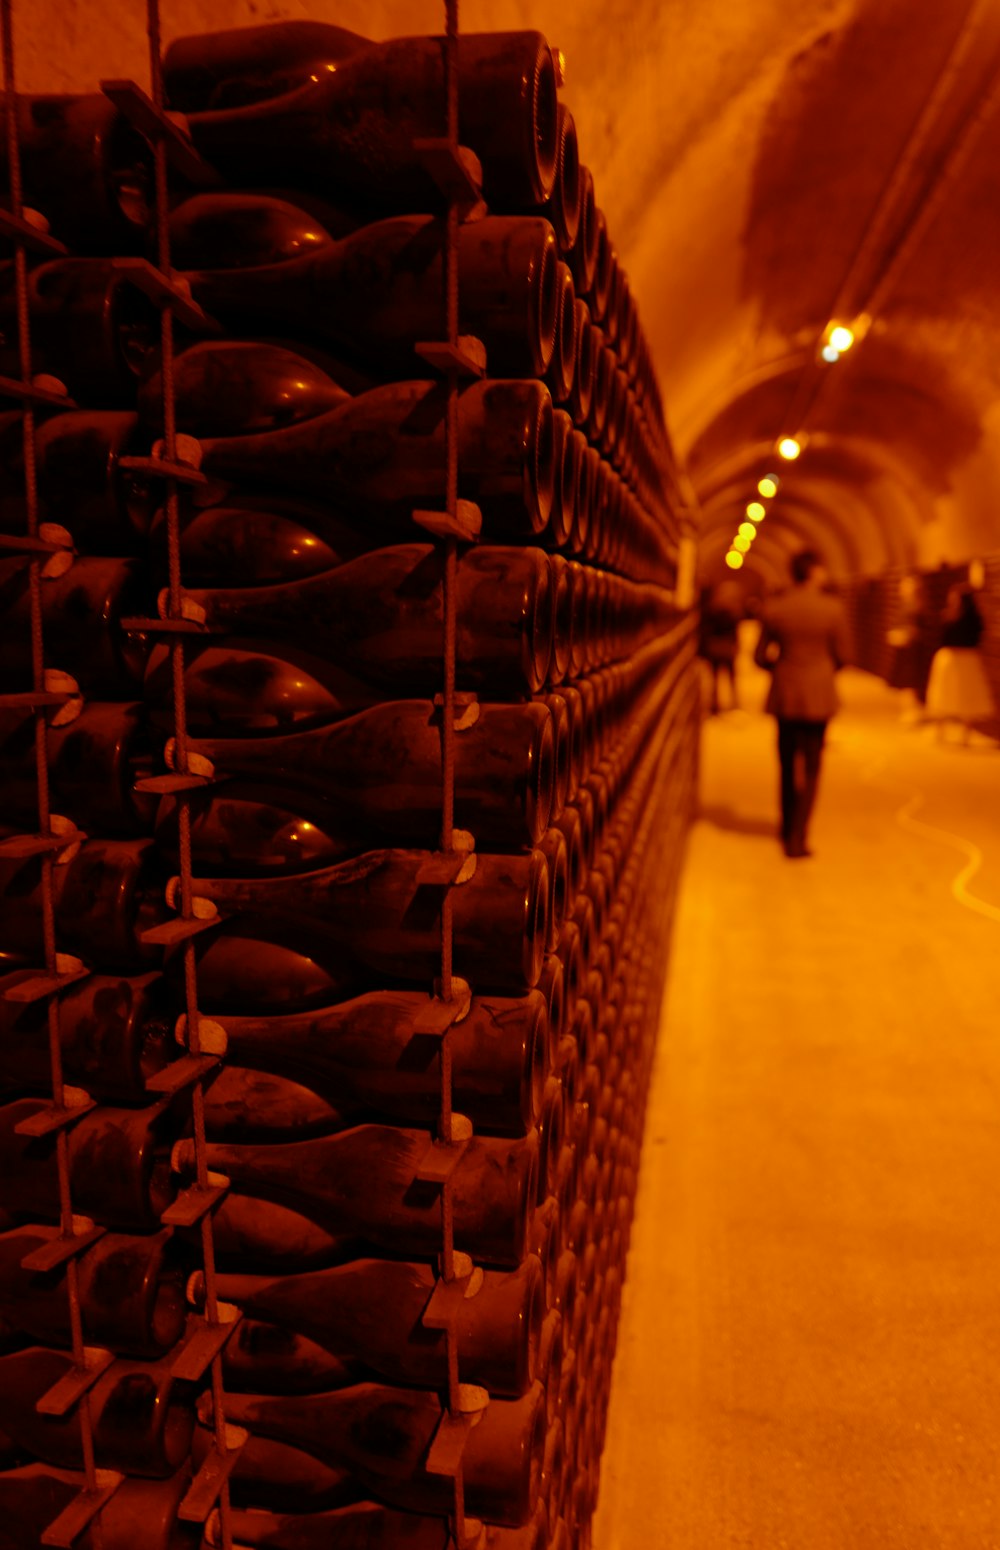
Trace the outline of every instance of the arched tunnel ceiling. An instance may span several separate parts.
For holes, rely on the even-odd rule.
[[[567,56],[565,99],[577,119],[581,148],[636,298],[660,377],[671,433],[703,522],[703,560],[713,566],[759,476],[775,462],[770,449],[779,433],[806,430],[804,456],[784,470],[783,487],[758,538],[761,570],[772,571],[790,545],[809,537],[840,572],[966,556],[996,546],[1000,500],[1000,264],[1000,116],[992,96],[1000,57],[1000,6],[976,0],[671,0],[461,0],[461,25],[468,31],[536,27]],[[108,76],[146,77],[145,5],[134,0],[14,0],[20,88],[28,91],[81,90]],[[441,0],[162,0],[163,37],[292,17],[330,21],[374,37],[442,31]],[[817,366],[817,346],[836,309],[839,321],[870,311],[871,331],[835,366]]]

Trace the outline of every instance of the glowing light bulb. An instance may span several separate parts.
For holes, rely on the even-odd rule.
[[[746,515],[754,522],[758,522],[764,519],[766,515],[766,509],[761,502],[750,502],[746,508]]]
[[[795,437],[784,437],[777,442],[777,452],[784,460],[793,461],[798,458],[802,449],[801,444]]]
[[[839,354],[843,354],[850,349],[855,341],[855,334],[849,327],[842,325],[837,325],[830,330],[827,341],[829,346]]]
[[[735,550],[730,550],[725,557],[725,561],[728,566],[735,570],[741,568],[744,562],[742,554]]]
[[[779,486],[779,482],[775,475],[765,475],[758,483],[757,487],[759,494],[767,498],[771,498],[777,494]]]
[[[828,363],[834,363],[839,360],[841,352],[836,349],[832,344],[827,344],[822,347],[821,353],[822,359]]]
[[[732,541],[732,548],[744,554],[749,550],[750,540],[739,533]]]
[[[738,531],[740,535],[752,542],[756,535],[757,529],[753,522],[744,522],[740,524]]]

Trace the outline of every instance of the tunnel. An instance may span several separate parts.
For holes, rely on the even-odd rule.
[[[0,1265],[0,1549],[166,1550],[983,1550],[997,1543],[997,1277],[1000,600],[999,300],[1000,15],[986,0],[594,4],[592,0],[0,0]]]

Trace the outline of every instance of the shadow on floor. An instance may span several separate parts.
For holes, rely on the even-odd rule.
[[[720,804],[706,804],[699,808],[697,816],[702,820],[721,830],[748,835],[765,837],[774,841],[777,831],[776,820],[745,815],[738,813],[728,806]]]

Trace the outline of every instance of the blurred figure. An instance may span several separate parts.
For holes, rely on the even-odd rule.
[[[735,667],[738,650],[738,628],[744,613],[741,588],[734,580],[724,579],[706,592],[702,600],[699,652],[709,666],[711,673],[711,714],[719,713],[719,676],[728,679],[728,709],[738,709],[738,698]]]
[[[913,691],[917,706],[906,709],[901,718],[905,724],[916,724],[923,721],[931,663],[940,639],[940,621],[929,599],[925,578],[918,572],[903,575],[899,582],[898,601],[898,621],[887,633],[887,642],[892,652],[886,679],[891,687]]]
[[[943,736],[949,723],[955,722],[962,728],[963,740],[968,742],[971,724],[992,719],[995,713],[992,694],[979,650],[984,624],[971,585],[966,581],[950,587],[941,619],[941,644],[932,659],[926,697],[927,718],[937,723],[939,737]]]
[[[756,663],[773,674],[765,709],[777,718],[780,771],[781,837],[786,856],[796,859],[808,856],[807,832],[817,790],[827,722],[839,707],[834,674],[846,663],[848,650],[847,618],[841,601],[827,591],[828,575],[817,554],[805,549],[791,559],[792,588],[763,607],[761,633],[755,654]]]

